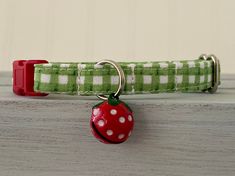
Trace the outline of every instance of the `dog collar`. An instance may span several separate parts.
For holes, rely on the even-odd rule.
[[[105,101],[96,105],[92,109],[92,115],[90,125],[93,133],[96,138],[105,143],[112,143],[114,144],[124,142],[130,135],[133,129],[134,124],[133,113],[130,107],[118,98],[120,94],[151,94],[165,92],[173,92],[177,91],[186,92],[203,92],[208,91],[214,94],[220,84],[220,64],[218,59],[213,55],[207,56],[203,54],[197,60],[192,60],[153,62],[123,62],[117,63],[113,61],[106,60],[96,63],[92,62],[70,63],[49,63],[45,60],[18,60],[13,62],[13,90],[15,94],[25,96],[44,96],[50,93],[59,93],[75,95],[96,95]],[[108,99],[105,95],[109,95]]]
[[[17,95],[36,96],[45,95],[45,93],[59,93],[85,95],[109,94],[115,92],[118,86],[118,76],[115,68],[109,65],[98,65],[92,62],[72,63],[49,63],[44,60],[18,60],[13,62],[13,90]],[[220,67],[218,59],[212,55],[206,58],[204,54],[198,59],[192,60],[153,62],[123,62],[119,63],[125,75],[125,85],[122,94],[151,94],[165,92],[173,92],[177,91],[186,92],[198,92],[208,90],[213,93],[217,88],[220,83]]]

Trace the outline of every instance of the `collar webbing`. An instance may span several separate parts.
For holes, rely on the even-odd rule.
[[[120,62],[119,64],[125,73],[126,81],[125,87],[122,94],[140,94],[149,93],[172,92],[178,91],[187,92],[198,92],[209,89],[212,85],[213,69],[213,61],[197,59],[197,60],[170,61],[156,62]],[[100,66],[95,63],[59,63],[35,64],[34,81],[34,92],[51,93],[60,93],[73,94],[86,95],[109,94],[116,91],[118,84],[118,76],[115,69],[109,65]]]

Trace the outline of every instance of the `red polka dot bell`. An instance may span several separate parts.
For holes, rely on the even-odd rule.
[[[113,144],[117,144],[126,141],[131,134],[134,124],[133,113],[129,106],[120,100],[112,94],[111,94],[108,99],[98,104],[92,108],[92,114],[90,122],[91,130],[94,136],[100,141],[104,143]]]

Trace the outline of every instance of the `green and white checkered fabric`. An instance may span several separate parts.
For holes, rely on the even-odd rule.
[[[140,94],[149,93],[172,92],[178,91],[187,92],[199,92],[207,89],[212,86],[212,61],[198,60],[182,61],[154,62],[120,62],[119,64],[125,73],[126,81],[125,87],[122,94]],[[118,75],[116,70],[110,65],[96,65],[96,63],[87,63],[59,63],[35,64],[34,87],[35,92],[52,93],[60,93],[86,95],[107,94],[115,92],[118,86]]]

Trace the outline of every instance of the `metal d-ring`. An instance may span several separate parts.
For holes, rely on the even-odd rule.
[[[211,93],[215,93],[216,92],[218,87],[220,84],[220,63],[216,56],[212,54],[208,56],[205,54],[203,54],[199,56],[199,59],[204,60],[211,60],[212,62],[213,67],[212,68],[212,86],[206,90]],[[204,91],[206,91],[205,89]]]
[[[125,76],[123,71],[119,64],[114,61],[110,60],[103,60],[98,62],[97,61],[97,65],[101,65],[108,64],[112,65],[117,71],[119,78],[118,88],[116,92],[114,93],[114,97],[118,97],[120,95],[124,88],[125,84]],[[103,100],[107,100],[108,98],[104,95],[97,95],[97,97]]]
[[[220,64],[219,59],[214,55],[212,54],[208,56],[207,59],[208,60],[212,60],[213,66],[213,70],[212,68],[213,73],[213,77],[212,78],[213,82],[212,83],[212,87],[207,90],[211,93],[215,93],[216,92],[218,87],[220,84]]]

